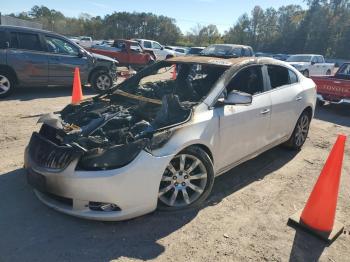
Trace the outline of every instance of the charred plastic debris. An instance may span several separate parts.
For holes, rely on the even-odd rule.
[[[194,65],[182,65],[179,70],[177,79],[140,84],[141,79],[158,71],[161,66],[161,62],[142,71],[137,75],[124,82],[115,89],[103,94],[84,101],[78,105],[68,105],[58,114],[51,114],[43,116],[39,121],[43,123],[38,135],[34,133],[29,145],[30,155],[38,163],[47,168],[64,168],[73,160],[79,158],[77,169],[87,170],[101,170],[112,169],[124,166],[131,162],[139,153],[142,149],[151,150],[163,146],[170,138],[173,132],[171,127],[182,124],[191,118],[192,108],[200,102],[208,93],[212,85],[224,71],[223,68],[213,67],[203,76],[198,78],[198,74],[193,69]]]

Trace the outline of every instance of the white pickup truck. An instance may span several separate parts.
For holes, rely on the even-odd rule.
[[[152,40],[142,39],[132,39],[138,42],[146,52],[152,52],[155,56],[157,61],[167,59],[172,57],[177,56],[175,51],[167,49],[164,48],[161,44],[157,42]]]
[[[305,76],[307,77],[311,76],[324,75],[331,75],[334,69],[334,64],[329,63],[325,63],[325,59],[322,55],[308,54],[296,54],[298,55],[293,55],[289,57],[286,61],[294,67],[299,71]]]

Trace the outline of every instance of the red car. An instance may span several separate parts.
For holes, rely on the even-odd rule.
[[[154,55],[150,54],[149,52],[145,52],[138,42],[129,40],[115,40],[112,46],[106,45],[95,45],[90,48],[87,48],[90,52],[99,54],[110,57],[115,59],[119,62],[119,66],[131,66],[135,69],[140,69],[148,65],[152,64],[155,60]]]
[[[317,86],[317,96],[318,102],[321,106],[326,102],[337,104],[345,103],[350,104],[350,63],[344,63],[338,70],[334,76],[315,76],[311,77]]]

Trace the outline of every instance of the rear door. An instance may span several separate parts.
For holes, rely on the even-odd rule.
[[[11,29],[10,36],[10,47],[7,51],[7,61],[8,65],[12,67],[15,71],[19,80],[21,85],[44,86],[48,85],[48,57],[44,49],[42,38],[39,33],[25,32],[18,31],[14,30],[13,32]]]
[[[45,41],[47,49],[48,60],[49,66],[49,85],[60,85],[65,86],[72,85],[75,67],[79,67],[82,81],[87,78],[88,68],[88,60],[86,56],[79,56],[79,48],[67,41],[63,38],[57,36],[49,35],[45,35]]]
[[[303,100],[302,93],[303,90],[299,82],[298,76],[291,70],[285,67],[276,65],[268,65],[267,68],[269,78],[272,107],[270,132],[268,139],[271,143],[290,135],[299,116],[298,114],[302,111]]]
[[[0,65],[6,65],[7,63],[6,52],[7,54],[7,46],[9,42],[8,38],[7,37],[7,32],[4,30],[0,29]],[[1,89],[0,91],[1,93]]]

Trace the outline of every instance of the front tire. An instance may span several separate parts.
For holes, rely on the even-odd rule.
[[[203,203],[210,193],[212,189],[214,181],[214,174],[212,161],[206,152],[199,147],[193,146],[182,151],[173,158],[164,172],[160,184],[158,196],[158,208],[161,210],[171,211],[180,210],[196,207]]]
[[[5,71],[0,71],[0,98],[3,98],[8,96],[14,91],[16,82],[15,83],[15,78],[9,73]]]
[[[91,84],[94,89],[99,93],[102,93],[110,89],[113,85],[113,80],[111,76],[105,71],[98,71],[94,73],[93,74],[91,78]]]
[[[293,150],[300,150],[303,145],[305,142],[308,135],[311,118],[310,114],[306,111],[304,111],[299,118],[294,129],[292,134],[290,138],[284,145],[288,148],[292,149]]]

